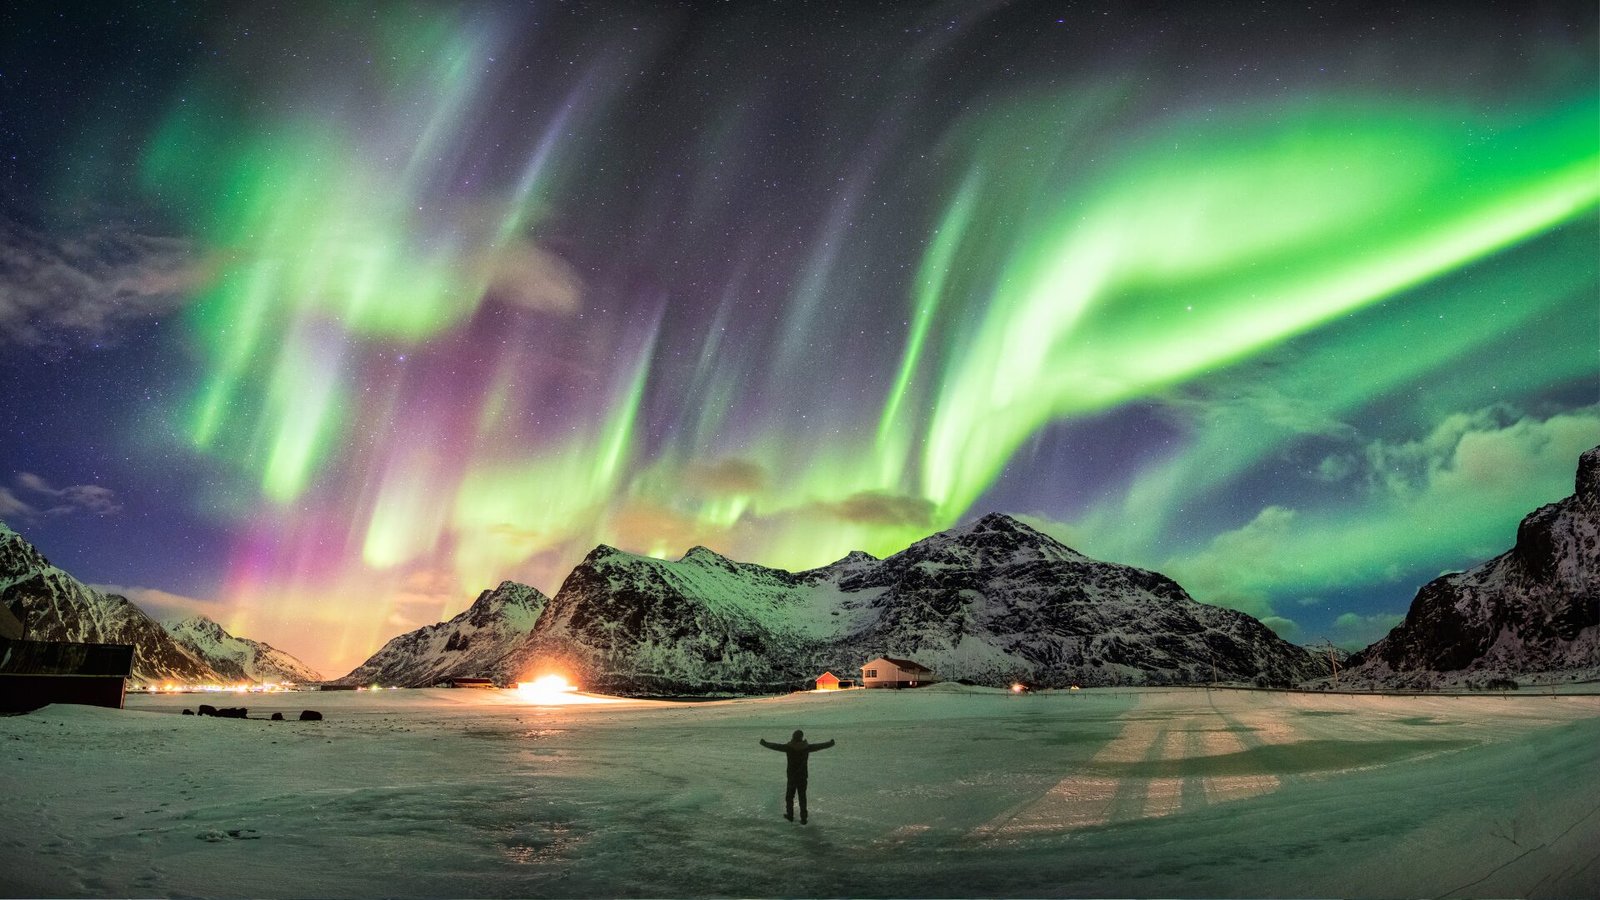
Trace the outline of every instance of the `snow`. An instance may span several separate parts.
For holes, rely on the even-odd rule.
[[[1189,689],[1105,689],[1023,695],[944,684],[919,691],[843,691],[700,703],[633,702],[555,707],[530,705],[514,691],[446,690],[274,694],[239,698],[255,718],[245,721],[177,716],[212,695],[129,696],[129,711],[59,706],[0,720],[0,790],[9,814],[0,821],[0,894],[24,895],[367,896],[1001,895],[1332,896],[1468,895],[1596,896],[1600,880],[1600,696],[1381,697]],[[782,820],[783,759],[758,747],[798,729],[838,746],[811,759],[811,825]],[[323,711],[325,722],[262,721],[275,710],[293,719],[305,707]]]
[[[197,615],[175,621],[160,623],[162,628],[185,648],[193,652],[198,661],[224,674],[236,671],[249,681],[281,683],[310,683],[323,681],[323,676],[293,656],[265,643],[235,636],[207,617]],[[234,680],[225,676],[222,681],[226,682]]]

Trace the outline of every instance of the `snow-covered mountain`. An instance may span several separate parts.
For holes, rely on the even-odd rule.
[[[1244,613],[1197,603],[1169,578],[1154,572],[1093,560],[1007,516],[995,514],[925,539],[882,561],[858,552],[821,568],[795,573],[737,562],[698,546],[677,562],[648,558],[601,546],[572,571],[536,625],[528,642],[502,662],[519,670],[564,669],[590,687],[615,690],[676,691],[783,689],[802,683],[825,668],[847,672],[876,655],[907,656],[933,668],[942,678],[1001,685],[1018,678],[1045,685],[1193,682],[1213,678],[1284,683],[1316,675],[1319,667],[1306,651],[1284,641]]]
[[[94,590],[48,562],[38,550],[5,524],[0,522],[0,598],[25,624],[26,637],[31,640],[131,644],[135,646],[132,680],[147,683],[172,682],[197,683],[218,681],[221,675],[181,645],[156,622],[125,597]]]
[[[1581,454],[1572,496],[1534,511],[1521,521],[1513,549],[1465,572],[1442,576],[1420,588],[1403,622],[1378,642],[1351,657],[1349,678],[1393,686],[1416,687],[1448,686],[1536,676],[1585,680],[1600,677],[1600,446]]]
[[[495,677],[511,682],[521,674],[499,663],[507,654],[525,642],[549,599],[537,589],[507,580],[495,589],[483,591],[469,608],[448,621],[424,627],[392,639],[364,663],[338,681],[345,683],[416,687],[436,684],[454,677]]]
[[[833,621],[855,622],[860,614],[835,587],[839,576],[858,560],[847,559],[828,567],[798,574],[730,560],[700,546],[675,562],[640,556],[602,545],[594,550],[570,573],[534,628],[529,641],[504,660],[509,669],[536,674],[550,667],[575,676],[586,688],[670,693],[720,690],[750,692],[791,688],[818,664],[837,665],[825,650],[848,626]]]
[[[207,664],[227,683],[247,682],[308,683],[323,680],[321,675],[296,658],[265,643],[231,635],[217,623],[203,616],[194,616],[179,621],[162,623],[167,632],[194,655]]]

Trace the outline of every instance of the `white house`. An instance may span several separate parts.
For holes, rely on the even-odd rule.
[[[879,657],[868,662],[862,666],[862,686],[866,688],[900,688],[915,687],[935,683],[938,679],[932,670],[914,661],[899,658]]]

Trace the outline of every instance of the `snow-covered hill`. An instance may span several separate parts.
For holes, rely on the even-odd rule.
[[[1600,677],[1600,446],[1581,454],[1573,495],[1534,511],[1521,521],[1513,549],[1470,570],[1437,578],[1419,590],[1404,621],[1378,642],[1351,658],[1350,680],[1402,687],[1452,686],[1497,680],[1562,677],[1581,681]]]
[[[220,681],[222,676],[177,641],[155,621],[125,597],[96,591],[47,561],[37,549],[5,524],[0,522],[0,600],[22,619],[29,640],[133,644],[136,649],[133,667],[133,681],[149,683],[172,682],[199,683]]]
[[[469,608],[448,621],[421,628],[394,638],[365,662],[338,682],[359,684],[380,683],[387,686],[430,686],[455,677],[496,677],[509,682],[521,675],[499,662],[527,639],[549,598],[530,586],[506,580],[493,591],[484,591]]]
[[[1241,612],[1197,603],[1175,582],[1159,573],[1091,559],[1007,516],[992,513],[972,524],[929,537],[877,565],[849,573],[839,583],[840,591],[859,597],[871,596],[870,605],[880,612],[872,626],[848,641],[871,656],[891,650],[906,653],[950,677],[962,677],[990,684],[1003,684],[1015,677],[1046,684],[1098,684],[1196,682],[1212,679],[1285,683],[1305,677],[1317,667],[1306,651],[1279,638],[1257,620]]]
[[[874,655],[911,656],[943,677],[1001,686],[1019,678],[1044,685],[1194,682],[1213,678],[1284,683],[1316,675],[1319,666],[1306,651],[1284,641],[1244,613],[1199,604],[1164,575],[1088,558],[1008,516],[995,514],[930,537],[882,561],[858,552],[825,567],[798,573],[739,563],[699,546],[674,563],[599,546],[573,571],[536,625],[529,642],[503,662],[518,669],[563,668],[594,689],[672,691],[784,689],[804,682],[826,668],[848,673]]]
[[[167,632],[219,674],[226,683],[248,682],[309,683],[323,680],[321,675],[296,658],[265,643],[231,635],[217,623],[203,616],[195,616],[174,622],[162,623]]]

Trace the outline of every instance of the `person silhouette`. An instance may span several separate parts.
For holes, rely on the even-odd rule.
[[[785,797],[785,818],[793,822],[795,798],[798,794],[800,813],[800,823],[805,824],[808,820],[806,792],[808,777],[808,758],[811,753],[830,748],[836,743],[832,740],[817,744],[811,744],[805,741],[803,731],[797,729],[788,743],[782,744],[760,740],[760,744],[768,749],[787,753],[787,779]]]

